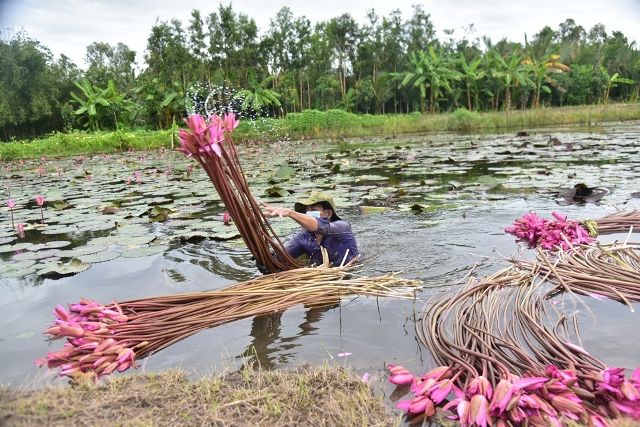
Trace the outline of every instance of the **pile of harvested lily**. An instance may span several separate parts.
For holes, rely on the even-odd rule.
[[[148,298],[104,305],[88,300],[82,300],[77,304],[70,304],[68,310],[58,305],[55,310],[56,322],[45,333],[54,338],[67,338],[62,350],[48,354],[46,359],[37,360],[37,364],[60,369],[60,375],[75,377],[87,376],[97,378],[117,370],[123,371],[135,365],[135,361],[205,329],[243,318],[278,312],[299,304],[323,305],[333,303],[342,296],[350,294],[410,298],[419,282],[400,278],[392,274],[376,277],[356,276],[348,266],[330,268],[325,265],[320,267],[295,269],[260,277],[217,290]]]
[[[190,116],[185,120],[190,130],[180,129],[180,151],[197,160],[210,178],[248,248],[257,261],[272,272],[297,268],[302,265],[290,256],[262,213],[251,193],[238,158],[237,150],[230,133],[238,126],[238,121],[232,112],[222,117],[213,114],[208,120],[197,114]]]
[[[527,270],[533,273],[547,276],[550,281],[557,285],[558,291],[566,291],[599,298],[606,297],[627,304],[633,312],[632,302],[640,302],[640,245],[631,243],[613,244],[575,247],[568,251],[559,251],[552,257],[547,253],[539,249],[535,252],[538,258],[534,261],[511,260],[519,268]]]
[[[595,237],[602,234],[607,234],[627,231],[640,228],[640,210],[618,212],[596,220],[590,220],[580,221],[570,220],[565,216],[556,212],[551,212],[555,220],[550,220],[540,217],[534,212],[530,212],[515,220],[513,224],[505,229],[507,233],[515,235],[521,241],[525,242],[532,247],[539,246],[546,250],[566,250],[573,246],[596,243]]]
[[[424,315],[417,323],[417,333],[420,340],[430,351],[440,366],[421,376],[415,376],[401,366],[390,365],[390,382],[400,385],[409,385],[414,398],[399,402],[398,407],[415,417],[432,417],[437,409],[464,426],[475,425],[528,425],[539,426],[562,425],[573,422],[581,425],[606,426],[608,419],[622,417],[640,420],[640,368],[626,379],[623,368],[614,368],[597,359],[581,346],[577,320],[558,310],[549,300],[559,295],[558,287],[548,281],[550,271],[540,267],[542,263],[535,263],[539,268],[534,270],[512,267],[482,279],[470,278],[465,286],[446,296],[439,295],[426,305]],[[638,274],[637,263],[628,270]],[[578,264],[584,260],[578,257],[570,261]],[[570,290],[582,285],[572,282]],[[598,287],[598,292],[609,296]]]

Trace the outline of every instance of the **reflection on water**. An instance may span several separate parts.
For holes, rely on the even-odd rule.
[[[290,358],[295,356],[295,348],[301,346],[295,342],[301,337],[314,334],[319,328],[317,324],[323,317],[325,313],[338,307],[341,304],[337,303],[332,305],[306,308],[303,320],[298,326],[299,330],[295,335],[287,336],[282,336],[281,331],[283,313],[259,316],[253,318],[249,335],[252,339],[251,343],[247,349],[238,356],[250,365],[258,366],[265,369],[273,369],[288,363]]]
[[[598,204],[561,207],[562,212],[577,219],[597,218],[612,211],[611,205],[621,208],[640,207],[640,199],[629,196],[640,188],[640,165],[637,150],[640,124],[604,128],[605,134],[552,134],[566,145],[549,146],[549,134],[534,135],[526,140],[507,135],[403,137],[389,142],[374,139],[316,147],[309,154],[309,145],[292,143],[289,148],[312,181],[297,176],[298,186],[288,183],[298,194],[316,186],[336,192],[343,203],[341,215],[351,222],[361,249],[368,259],[361,267],[363,275],[400,271],[407,277],[423,279],[425,287],[416,301],[367,298],[362,297],[329,307],[294,307],[284,312],[242,320],[198,333],[148,358],[144,363],[145,372],[180,366],[195,376],[210,373],[212,368],[237,367],[248,361],[269,369],[283,368],[307,361],[312,363],[332,359],[379,378],[385,363],[400,363],[419,373],[433,365],[428,352],[417,343],[413,325],[425,301],[459,282],[475,264],[477,274],[486,274],[507,266],[504,258],[517,253],[519,247],[501,230],[530,209],[546,216],[559,209],[553,198],[557,189],[583,182],[591,186],[607,186],[613,190]],[[0,383],[37,385],[53,381],[51,374],[34,368],[31,361],[61,346],[61,342],[46,342],[41,334],[53,319],[52,307],[86,297],[105,302],[220,288],[258,275],[249,252],[238,242],[204,240],[197,243],[172,242],[165,253],[143,258],[121,259],[95,264],[84,273],[59,279],[0,279]],[[640,325],[637,314],[614,302],[587,301],[593,316],[580,312],[583,345],[611,365],[633,367],[640,365],[640,341],[627,331],[637,330]],[[390,209],[380,214],[363,214],[352,201],[369,206],[386,206]],[[170,220],[166,225],[154,225],[151,232],[161,237],[173,231]],[[97,235],[88,233],[72,243],[74,248]],[[208,219],[220,208],[209,205],[202,213]],[[332,173],[326,162],[340,166],[340,173]],[[353,353],[346,361],[336,356],[340,352]],[[422,204],[421,212],[411,208],[412,204]],[[96,232],[98,237],[110,234],[110,230]],[[256,185],[260,193],[267,185]],[[274,203],[289,203],[288,198]]]

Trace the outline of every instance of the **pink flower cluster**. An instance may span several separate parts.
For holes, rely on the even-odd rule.
[[[540,217],[534,212],[530,212],[521,218],[515,220],[512,226],[505,228],[505,232],[515,235],[519,240],[527,242],[532,248],[539,245],[546,250],[554,250],[560,248],[567,251],[572,246],[587,244],[592,244],[596,240],[590,236],[588,231],[583,225],[576,221],[569,220],[564,216],[557,212],[551,212],[555,220],[548,220]]]
[[[536,377],[519,377],[514,375],[501,379],[494,388],[489,380],[483,376],[468,379],[463,391],[453,383],[459,377],[450,366],[441,366],[419,377],[415,377],[403,367],[389,364],[389,382],[398,385],[409,385],[414,398],[400,401],[396,406],[411,416],[423,414],[427,417],[435,415],[437,406],[449,419],[456,420],[463,426],[482,426],[493,425],[502,426],[527,424],[534,426],[560,426],[569,421],[599,427],[608,426],[607,419],[625,416],[640,421],[640,368],[635,371],[630,380],[625,379],[622,368],[608,368],[587,379],[585,375],[580,381],[574,370],[562,370],[554,366],[548,366],[544,374]]]
[[[179,138],[181,145],[178,149],[189,157],[195,155],[209,155],[214,152],[219,158],[223,155],[219,144],[224,140],[225,132],[231,132],[238,126],[239,122],[234,113],[226,113],[223,117],[213,114],[207,120],[201,115],[197,114],[191,115],[185,120],[188,126],[189,130],[181,129],[179,133]]]
[[[112,325],[127,322],[128,318],[116,304],[112,307],[106,307],[91,300],[82,299],[78,304],[70,304],[68,311],[58,304],[53,312],[56,316],[55,324],[44,332],[54,339],[67,338],[63,350],[48,353],[46,359],[38,359],[35,363],[39,366],[46,365],[50,368],[60,368],[60,376],[78,377],[87,376],[96,379],[117,370],[121,372],[135,365],[135,347],[131,347],[130,343],[110,338]]]

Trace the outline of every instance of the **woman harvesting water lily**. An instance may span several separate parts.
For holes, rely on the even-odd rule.
[[[287,217],[292,219],[305,229],[294,236],[286,245],[286,250],[294,259],[306,254],[312,263],[318,265],[322,264],[322,248],[326,249],[331,265],[337,266],[350,261],[357,257],[359,253],[356,240],[352,230],[351,224],[343,220],[337,215],[335,202],[329,194],[318,191],[312,191],[308,198],[297,201],[294,205],[294,209],[272,206],[261,201],[264,215],[268,217]],[[269,273],[268,269],[258,263],[257,267],[263,273]]]

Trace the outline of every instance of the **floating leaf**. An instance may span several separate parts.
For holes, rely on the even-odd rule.
[[[289,195],[288,191],[282,188],[277,186],[267,188],[264,192],[265,196],[270,197],[276,198],[279,197],[285,197]]]
[[[61,251],[58,249],[48,249],[46,250],[41,250],[37,252],[24,252],[14,255],[12,259],[16,261],[29,260],[37,260],[49,258],[56,256]]]
[[[375,206],[360,206],[360,209],[363,214],[370,214],[381,213],[385,212],[388,208],[387,207]]]
[[[108,247],[104,245],[86,245],[80,247],[68,250],[62,251],[58,254],[59,257],[66,258],[76,258],[85,255],[94,254],[100,252],[105,251]]]
[[[32,243],[26,242],[20,242],[22,243],[17,243],[13,245],[8,245],[0,246],[0,253],[6,253],[13,252],[26,249],[33,245]]]
[[[72,206],[65,201],[63,200],[59,200],[61,201],[54,201],[48,202],[48,205],[55,209],[56,210],[62,210],[70,208]]]
[[[59,262],[46,264],[43,268],[37,271],[37,274],[41,276],[61,277],[78,274],[79,273],[85,271],[90,268],[91,265],[83,262],[77,259],[73,259],[68,263],[61,263]]]
[[[104,251],[96,253],[78,256],[79,260],[85,263],[90,263],[88,264],[110,261],[114,259],[119,258],[121,254],[119,252],[111,251]]]
[[[165,252],[170,247],[166,245],[155,245],[151,246],[129,249],[122,252],[122,256],[128,258],[141,257],[154,255]]]
[[[277,177],[284,180],[288,180],[294,176],[296,172],[296,171],[293,167],[289,166],[282,166],[277,170],[276,175]]]
[[[35,244],[26,249],[30,251],[39,251],[45,249],[58,249],[69,245],[72,243],[69,241],[50,241],[50,242],[38,244]]]

